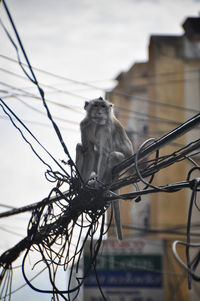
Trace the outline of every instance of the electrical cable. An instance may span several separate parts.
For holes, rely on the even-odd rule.
[[[4,296],[11,295],[12,273],[12,264],[22,251],[26,251],[22,262],[22,273],[27,284],[33,289],[38,292],[47,293],[51,293],[54,300],[59,299],[59,296],[66,301],[65,292],[70,299],[70,292],[75,292],[77,297],[80,287],[92,266],[96,272],[96,261],[102,242],[103,236],[107,231],[105,221],[105,213],[113,197],[114,199],[119,197],[108,190],[113,186],[97,189],[92,188],[88,185],[84,186],[73,175],[79,174],[72,160],[70,163],[71,171],[71,177],[66,171],[67,177],[58,172],[53,172],[50,167],[48,175],[56,185],[50,192],[48,197],[41,202],[28,206],[21,211],[31,210],[32,212],[27,231],[27,236],[12,248],[3,253],[0,257],[1,271],[0,277],[3,279],[3,288]],[[147,147],[144,147],[149,141],[143,144],[136,155],[131,160],[135,163],[137,172],[132,179],[135,177],[135,182],[140,181],[146,184],[148,189],[142,191],[137,191],[137,194],[160,192],[175,192],[184,188],[190,188],[193,190],[192,197],[192,203],[195,202],[196,193],[200,184],[198,179],[191,180],[188,176],[187,181],[158,187],[151,185],[151,180],[148,182],[143,179],[147,176],[153,175],[159,170],[174,163],[184,160],[188,160],[187,155],[199,147],[200,139],[189,144],[175,152],[166,156],[159,157],[158,154],[154,160],[147,160],[149,165],[143,170],[139,171],[139,161],[145,158],[173,140],[189,131],[199,124],[199,114],[198,114],[172,131],[154,142]],[[33,269],[38,263],[42,263],[48,271],[47,276],[52,289],[47,290],[42,290],[40,286],[34,286],[28,278],[25,270],[27,257],[31,255],[32,251],[37,252],[40,256],[40,260],[35,259]],[[2,0],[8,16],[13,28],[19,44],[27,63],[31,76],[25,71],[25,73],[28,77],[37,87],[48,116],[59,139],[65,153],[71,158],[69,154],[60,132],[49,110],[44,96],[44,92],[38,83],[8,9],[4,0]],[[83,277],[76,277],[77,283],[75,287],[71,287],[72,273],[78,271],[80,264],[80,258],[88,238],[89,238],[90,261],[88,269]],[[27,142],[21,130],[17,127],[12,118],[13,116],[21,125],[25,130],[35,138],[32,134],[4,101],[0,99],[2,109],[9,117],[14,126],[19,130],[23,138]],[[68,267],[71,263],[71,268],[67,290],[61,290],[59,287],[59,277],[57,271],[61,266],[65,271]],[[199,277],[193,273],[199,262],[200,258],[198,253],[191,264],[188,258],[187,267],[188,272],[193,271],[192,276],[196,281]],[[192,246],[190,240],[191,216],[190,211],[188,216],[187,233],[187,244],[186,249]],[[83,213],[87,221],[86,234],[82,243],[81,239],[83,232]],[[72,251],[72,242],[74,234],[78,228],[78,240],[76,246]],[[7,35],[17,52],[18,61],[21,66],[17,47],[6,29]],[[70,189],[63,193],[60,189],[66,181]],[[96,274],[98,285],[103,298],[105,298]],[[122,180],[125,187],[128,183],[127,178]],[[10,210],[16,214],[18,209]],[[77,222],[80,215],[82,220]],[[97,234],[97,241],[93,240]]]
[[[88,84],[84,82],[78,81],[72,79],[66,78],[68,77],[58,75],[51,72],[46,71],[39,68],[33,67],[31,67],[35,70],[48,75],[64,80],[69,81],[75,84],[82,85],[86,86],[93,89],[102,90],[107,93],[111,93],[116,95],[123,96],[128,98],[134,96],[131,94],[129,94],[117,91],[109,90],[109,91],[105,89],[97,87],[93,85]],[[198,113],[198,110],[196,110],[189,108],[184,107],[172,104],[166,103],[168,102],[163,102],[155,100],[148,99],[140,96],[134,95],[135,100],[146,102],[154,104],[161,106],[174,108],[174,109],[187,111],[196,114],[194,113]],[[17,63],[17,61],[4,55],[1,55],[0,53],[0,57],[11,61],[15,63]],[[26,64],[22,64],[25,66],[26,66]],[[192,71],[187,71],[190,72],[194,72]]]
[[[140,153],[140,158],[139,156],[138,160],[144,159],[147,156],[153,153],[154,151],[159,149],[165,145],[169,143],[176,138],[176,139],[181,136],[185,134],[196,126],[200,123],[200,113],[199,113],[188,120],[182,124],[165,135],[156,140],[156,141],[142,151]],[[128,159],[125,160],[120,164],[113,168],[113,174],[117,173],[118,174],[124,169],[134,163],[135,157],[135,155],[134,155]]]
[[[16,96],[15,95],[15,99],[16,99],[24,105],[28,107],[30,109],[37,112],[38,113],[46,116],[46,114],[40,110],[32,106],[28,103],[22,100],[20,97]],[[79,123],[75,121],[64,118],[59,117],[54,115],[53,118],[60,121],[71,124],[75,125],[79,125]]]
[[[174,120],[171,120],[166,118],[162,118],[154,116],[137,111],[133,110],[129,110],[125,108],[117,106],[114,106],[117,108],[121,110],[129,112],[129,114],[127,115],[119,113],[121,118],[125,118],[129,117],[129,119],[131,114],[135,115],[134,116],[134,119],[143,120],[144,120],[145,117],[148,121],[149,120],[154,123],[158,123],[158,122],[167,124],[176,125],[177,127],[181,123]],[[33,98],[37,98],[38,100],[38,97],[36,97],[32,94],[26,91],[16,87],[6,84],[8,83],[3,83],[2,80],[0,83],[6,86],[8,86],[20,91],[24,91],[22,92],[29,94],[27,95]],[[63,106],[64,108],[64,105],[58,104],[57,103],[50,100],[47,100],[47,102],[57,105]],[[81,113],[80,111],[77,112]],[[84,97],[81,98],[84,99]],[[66,107],[69,108],[69,106]],[[142,117],[137,117],[140,116]]]
[[[5,2],[5,0],[2,0],[3,5],[6,11],[8,17],[13,29],[15,34],[21,50],[23,54],[27,64],[30,72],[32,76],[32,79],[26,72],[21,64],[17,46],[16,45],[7,31],[6,32],[7,35],[11,42],[15,48],[18,56],[18,60],[21,67],[24,72],[28,77],[37,87],[42,100],[42,101],[47,113],[47,115],[51,122],[60,142],[66,155],[68,156],[70,164],[76,168],[76,167],[73,161],[65,144],[59,129],[57,125],[53,119],[50,112],[45,100],[44,93],[44,92],[41,88],[36,78],[24,48],[22,42],[20,38],[13,20],[7,6]],[[78,172],[77,168],[76,171]]]
[[[200,243],[189,243],[189,244],[186,242],[177,240],[173,242],[172,246],[172,250],[174,255],[176,259],[179,263],[187,272],[193,276],[195,280],[200,281],[200,274],[199,276],[190,268],[182,261],[177,252],[177,245],[182,245],[188,247],[196,248],[200,248]]]
[[[6,86],[14,90],[21,91],[21,94],[17,93],[9,93],[9,91],[5,91],[9,94],[0,97],[5,98],[17,96],[19,95],[20,96],[27,97],[39,100],[42,98],[34,94],[29,92],[24,89],[17,87],[14,86],[4,82],[0,81],[0,85],[1,84],[4,86]],[[53,101],[54,100],[46,99],[47,102],[65,109],[68,109],[80,114],[82,114],[82,109],[80,108],[75,107],[70,105],[70,106],[68,105]]]
[[[139,170],[138,162],[140,151],[150,142],[157,140],[155,138],[151,138],[149,139],[142,143],[142,144],[135,154],[135,166],[134,164],[136,171],[136,172],[139,177],[141,182],[143,182],[146,186],[147,187],[143,190],[145,190],[149,187],[150,187],[156,190],[165,192],[166,191],[165,189],[151,184],[152,179],[148,182],[143,178]],[[155,164],[157,163],[155,160]],[[158,157],[159,156],[155,157],[158,158]]]
[[[21,119],[22,122],[26,124],[33,124],[33,125],[45,127],[52,128],[50,124],[49,126],[49,124],[36,121],[30,120]],[[65,130],[63,131],[78,132],[78,128],[77,130],[73,128],[68,128],[61,126],[60,125],[60,129]],[[9,117],[0,115],[0,119],[9,120]]]
[[[8,106],[0,97],[0,105],[2,108],[5,114],[7,115],[14,126],[20,133],[25,142],[27,142],[36,156],[40,159],[39,160],[49,168],[50,169],[48,170],[53,172],[51,166],[43,160],[35,150],[31,144],[25,137],[23,133],[20,128],[16,125],[9,113],[6,111],[9,111],[14,117],[23,127],[31,136],[40,146],[53,160],[61,169],[68,177],[68,175],[67,173],[59,163],[50,153],[39,141],[33,134],[26,126]]]

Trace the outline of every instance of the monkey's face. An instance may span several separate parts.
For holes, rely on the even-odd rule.
[[[107,122],[110,116],[111,106],[113,105],[108,102],[100,99],[101,100],[93,100],[85,104],[85,108],[87,111],[88,117],[90,117],[95,124],[101,125],[105,125]]]

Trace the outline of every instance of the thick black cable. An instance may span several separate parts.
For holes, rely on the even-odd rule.
[[[191,244],[190,238],[192,214],[193,206],[196,201],[196,196],[199,184],[200,184],[200,179],[195,179],[192,181],[191,190],[192,188],[192,193],[190,201],[188,213],[187,228],[187,235],[186,252],[186,256],[188,271],[188,288],[191,289],[191,274],[189,271],[191,270],[190,253],[189,254],[190,246],[190,242]],[[190,177],[193,171],[198,169],[199,171],[199,168],[195,167],[189,171],[187,178],[187,180],[190,180]]]
[[[157,150],[169,143],[176,138],[176,139],[181,136],[185,134],[200,123],[200,113],[199,113],[183,123],[179,126],[158,139],[153,143],[149,146],[145,147],[140,153],[138,160],[138,161],[145,158],[156,150]],[[112,170],[113,175],[115,175],[119,173],[125,169],[126,167],[130,167],[132,163],[133,165],[135,160],[135,155],[134,155],[129,158],[125,160],[120,164],[113,168],[113,172]]]
[[[138,161],[139,155],[142,150],[148,143],[156,140],[155,138],[151,138],[147,140],[143,143],[142,144],[135,154],[135,167],[137,174],[139,177],[141,181],[142,182],[147,186],[143,189],[145,190],[149,187],[156,189],[154,190],[164,191],[166,190],[162,188],[154,185],[152,185],[150,181],[148,182],[143,178],[140,172],[138,165]],[[158,158],[156,155],[157,160],[156,158],[155,165]],[[152,179],[151,180],[152,182]]]
[[[12,38],[8,31],[1,20],[0,18],[0,22],[4,30],[8,37],[15,49],[17,54],[18,62],[23,71],[30,81],[35,84],[34,80],[32,79],[23,66],[23,65],[20,58],[19,51],[19,50],[16,44]]]

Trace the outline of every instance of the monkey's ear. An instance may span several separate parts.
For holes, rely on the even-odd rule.
[[[86,110],[86,109],[89,104],[89,102],[87,101],[85,101],[84,109]]]

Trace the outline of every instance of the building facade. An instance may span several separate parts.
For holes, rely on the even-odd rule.
[[[127,72],[123,72],[116,78],[117,84],[115,88],[107,94],[106,98],[115,104],[117,116],[125,127],[136,152],[147,138],[159,138],[196,114],[200,111],[200,18],[187,18],[183,25],[184,34],[180,36],[166,35],[154,35],[150,37],[147,62],[135,63]],[[123,214],[122,224],[134,226],[132,231],[125,230],[125,235],[130,236],[138,233],[134,229],[141,229],[140,235],[146,235],[142,230],[155,229],[176,229],[186,224],[191,191],[182,190],[173,194],[159,193],[145,196],[140,203],[129,202],[128,206],[123,202],[122,210]],[[166,245],[165,268],[165,281],[165,300],[185,301],[190,300],[199,300],[200,290],[198,282],[193,284],[193,289],[188,292],[187,283],[187,274],[174,259],[171,249],[172,242],[176,239],[185,239],[185,237],[167,233],[162,233],[151,236],[164,239]],[[183,161],[175,164],[166,169],[161,170],[156,176],[153,184],[159,186],[186,180],[187,173],[191,166],[190,162]],[[165,156],[173,153],[178,149],[199,138],[199,128],[196,128],[160,150],[160,156]],[[199,211],[194,208],[193,217],[193,222],[199,222]],[[180,254],[184,257],[185,251],[182,247]],[[198,154],[194,159],[199,162]]]

